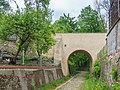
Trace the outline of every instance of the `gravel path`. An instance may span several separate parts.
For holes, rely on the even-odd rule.
[[[80,89],[80,84],[83,83],[84,79],[84,77],[85,71],[81,71],[80,73],[76,75],[68,81],[55,89],[56,90],[80,90],[79,87]]]

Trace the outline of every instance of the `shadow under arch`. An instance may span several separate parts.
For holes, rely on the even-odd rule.
[[[91,55],[88,51],[84,50],[74,50],[68,57],[67,62],[67,64],[71,55],[72,56],[74,53],[79,52],[83,53],[88,56],[89,60],[89,69],[90,73],[92,73],[92,69],[93,65],[92,67],[93,61],[93,59]],[[69,73],[70,75],[69,65],[68,63],[68,66]]]

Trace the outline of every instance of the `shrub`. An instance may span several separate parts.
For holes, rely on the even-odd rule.
[[[113,79],[117,81],[117,69],[116,68],[112,68],[112,71],[109,73],[111,74]]]
[[[96,78],[92,75],[89,74],[85,76],[85,79],[83,84],[81,85],[80,90],[109,90],[107,85],[105,81],[101,78],[98,79]]]
[[[112,84],[112,90],[120,90],[120,82],[114,82],[116,83]],[[119,79],[120,79],[120,78],[119,77]]]
[[[29,56],[27,55],[25,55],[24,58],[24,63],[26,64],[30,62]],[[21,55],[20,59],[20,62],[23,63],[23,57]]]
[[[96,61],[94,65],[94,70],[93,75],[97,78],[101,77],[100,76],[100,69],[101,71],[100,66],[100,62],[98,61]]]

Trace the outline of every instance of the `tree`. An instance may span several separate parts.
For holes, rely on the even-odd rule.
[[[95,8],[101,17],[105,19],[106,26],[108,27],[109,22],[108,24],[109,18],[109,14],[110,4],[110,0],[95,0],[94,4],[95,6]],[[103,14],[103,12],[104,12],[104,13]]]
[[[86,33],[91,32],[93,33],[98,32],[105,32],[105,28],[104,21],[101,17],[100,18],[97,11],[92,9],[90,6],[91,5],[88,6],[83,9],[82,9],[81,13],[78,17],[78,22],[79,32],[88,32]]]
[[[94,4],[97,11],[101,14],[102,14],[101,11],[102,10],[104,9],[106,12],[109,12],[110,5],[110,1],[108,0],[95,0]]]
[[[18,50],[16,54],[14,60],[16,64],[16,59],[18,55],[22,49],[23,48],[25,48],[27,51],[27,47],[31,44],[34,46],[40,47],[36,49],[41,49],[42,52],[44,52],[48,50],[53,43],[52,32],[51,27],[50,23],[51,24],[50,13],[46,4],[47,3],[48,5],[48,0],[42,1],[38,0],[34,0],[39,2],[35,2],[36,7],[32,7],[35,6],[29,2],[33,0],[25,0],[25,4],[26,8],[22,11],[21,12],[19,8],[16,12],[15,12],[4,15],[3,15],[2,19],[0,23],[0,35],[1,39],[6,40],[8,39],[8,37],[14,34],[16,35],[18,40],[17,41]],[[41,5],[43,6],[38,6]],[[36,50],[39,51],[41,50]],[[48,47],[47,45],[48,43]],[[44,45],[44,49],[43,47]]]
[[[76,22],[75,17],[70,17],[69,13],[68,15],[63,14],[65,15],[61,16],[60,16],[59,20],[56,20],[53,25],[53,30],[54,28],[55,32],[63,32],[61,33],[66,32],[64,33],[69,32],[67,33],[77,32],[77,20]]]
[[[2,13],[10,10],[11,8],[9,2],[6,0],[0,0],[0,13]]]

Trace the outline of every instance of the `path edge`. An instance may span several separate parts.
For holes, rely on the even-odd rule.
[[[55,90],[59,89],[60,88],[69,82],[76,76],[79,74],[77,74],[64,83],[57,87],[56,88]]]

